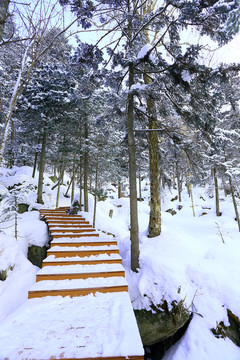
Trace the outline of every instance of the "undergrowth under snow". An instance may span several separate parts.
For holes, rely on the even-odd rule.
[[[227,360],[240,360],[240,349],[228,338],[216,338],[210,330],[222,321],[228,326],[227,308],[240,318],[239,300],[240,296],[240,269],[239,265],[240,239],[231,198],[222,196],[221,205],[222,217],[216,217],[214,199],[211,195],[209,186],[193,189],[195,217],[193,217],[191,202],[186,192],[183,192],[182,209],[178,211],[179,201],[170,201],[177,195],[175,190],[162,190],[162,232],[159,237],[148,239],[147,232],[149,209],[148,203],[149,189],[145,179],[142,183],[144,201],[138,203],[140,236],[140,268],[138,273],[133,273],[130,269],[129,210],[129,198],[117,199],[117,192],[111,191],[112,198],[97,204],[96,229],[116,235],[125,270],[134,309],[149,308],[152,302],[156,305],[165,300],[169,303],[184,300],[185,307],[194,312],[193,318],[184,336],[164,355],[164,360]],[[28,246],[33,244],[42,246],[48,242],[46,225],[40,221],[38,211],[29,211],[19,216],[18,223],[18,242],[13,236],[13,228],[9,227],[14,220],[10,219],[0,224],[0,271],[8,269],[7,279],[0,282],[0,322],[27,300],[27,291],[34,282],[37,269],[26,258]],[[31,168],[23,167],[11,170],[1,169],[0,185],[2,195],[7,193],[7,187],[24,181],[26,186],[36,184],[36,180],[31,178]],[[46,175],[44,190],[45,207],[55,207],[56,192],[50,190],[52,182]],[[32,188],[24,198],[29,205],[29,210],[40,208],[36,203],[36,190]],[[89,213],[83,213],[92,223],[93,197],[89,194]],[[70,200],[62,196],[67,188],[63,186],[59,206],[70,205]],[[177,212],[174,216],[165,211],[170,208]],[[0,211],[2,211],[5,203],[3,199],[0,203]],[[113,210],[113,218],[109,217],[109,210]]]

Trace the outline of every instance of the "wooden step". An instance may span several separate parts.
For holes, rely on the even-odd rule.
[[[64,234],[53,234],[51,235],[52,239],[59,238],[64,238],[62,237],[68,238],[72,238],[89,237],[99,237],[99,234],[97,233],[88,233],[84,232],[80,234],[68,234],[70,233]]]
[[[40,211],[40,214],[43,215],[58,215],[63,216],[61,215],[66,215],[68,214],[64,211],[58,211],[52,210],[54,211]]]
[[[99,272],[104,273],[108,271],[113,272],[111,271],[118,272],[125,272],[124,268],[121,263],[104,263],[100,264],[90,264],[92,265],[84,264],[74,264],[66,265],[48,266],[38,271],[37,275],[66,274],[78,274],[101,273]]]
[[[85,221],[85,218],[81,217],[80,218],[66,217],[61,217],[53,215],[54,216],[50,215],[43,215],[45,220],[48,222],[49,221],[58,221],[63,222],[61,221],[66,221],[70,222],[71,221]]]
[[[63,242],[65,241],[60,242],[57,240],[52,241],[50,245],[50,248],[52,248],[55,246],[56,246],[67,247],[65,246],[71,247],[90,246],[101,246],[108,245],[106,246],[113,245],[117,245],[117,241],[115,240],[111,241],[110,239],[109,241],[103,240],[97,240],[96,238],[96,241],[90,240],[85,240],[73,242]]]
[[[72,215],[64,214],[57,216],[54,214],[49,214],[51,215],[46,215],[46,217],[50,219],[54,219],[54,218],[58,220],[64,220],[68,219],[71,220],[69,219],[75,220],[73,219],[77,220],[80,219],[84,219],[82,215]]]
[[[96,231],[95,229],[91,228],[80,228],[78,229],[51,229],[51,234],[54,235],[56,233],[77,233],[88,232],[92,232]]]
[[[112,258],[106,259],[108,258],[95,260],[90,259],[86,260],[59,260],[51,261],[46,258],[42,263],[42,267],[51,266],[55,266],[62,265],[60,266],[69,265],[86,265],[105,264],[116,264],[114,263],[122,264],[122,260],[121,258],[111,259]]]
[[[46,209],[44,210],[40,210],[40,213],[53,213],[66,214],[66,211],[64,210],[60,210],[50,209]]]
[[[52,225],[63,224],[61,225],[70,224],[68,225],[73,224],[79,225],[84,224],[90,224],[89,221],[83,220],[85,219],[79,220],[81,219],[76,220],[72,219],[66,220],[59,220],[59,221],[55,219],[56,220],[49,219],[47,222],[47,223]]]
[[[35,298],[50,296],[64,296],[62,297],[68,296],[72,297],[85,296],[91,294],[95,294],[98,292],[104,293],[113,292],[121,292],[128,291],[128,286],[126,285],[122,285],[124,286],[114,286],[110,287],[94,288],[79,289],[55,290],[51,290],[33,291],[29,291],[28,295],[28,299]]]
[[[72,257],[76,256],[83,257],[94,255],[103,254],[107,254],[109,255],[113,253],[118,254],[119,254],[119,249],[103,250],[72,250],[74,251],[68,250],[69,251],[64,250],[60,251],[56,251],[53,246],[53,248],[47,251],[48,255],[53,255],[57,258],[62,257]]]
[[[72,228],[76,229],[81,228],[79,229],[84,228],[92,228],[92,225],[79,223],[73,224],[68,224],[70,223],[64,224],[49,224],[48,222],[48,227],[52,230],[50,231],[54,231],[54,229],[65,228],[65,229]]]
[[[37,274],[36,280],[37,282],[45,280],[57,280],[70,279],[68,280],[75,279],[86,279],[90,277],[92,278],[101,277],[111,277],[115,276],[119,277],[123,277],[125,276],[125,272],[123,271],[108,271],[104,272],[80,273],[58,274]]]
[[[69,297],[78,296],[82,296],[87,295],[91,293],[95,294],[97,292],[104,292],[102,293],[111,292],[128,291],[128,286],[125,277],[120,277],[108,277],[80,279],[76,279],[52,280],[45,280],[37,282],[32,286],[29,292],[29,298],[35,297],[52,296],[71,296]]]

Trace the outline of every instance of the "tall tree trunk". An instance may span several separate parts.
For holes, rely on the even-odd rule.
[[[8,8],[10,0],[1,0],[0,3],[0,41],[1,41],[3,34],[4,30],[4,26],[8,15]]]
[[[137,195],[137,186],[136,182],[137,178],[136,173],[136,148],[135,144],[133,127],[134,125],[134,95],[130,90],[128,94],[127,113],[127,127],[128,141],[129,163],[129,175],[130,197],[130,229],[131,251],[131,269],[136,272],[139,267],[139,233],[138,218]],[[128,45],[131,52],[132,50],[132,27],[133,29],[132,19],[129,19],[128,26]],[[129,72],[129,91],[134,83],[134,67],[133,63],[130,63],[128,68]],[[131,9],[131,0],[128,0],[128,11],[130,15]]]
[[[97,201],[97,194],[98,178],[98,156],[97,154],[96,164],[95,181],[95,186],[94,203],[93,220],[93,228],[95,228],[96,218]]]
[[[61,170],[59,179],[57,187],[56,205],[56,208],[60,207],[59,206],[59,201],[60,193],[61,183],[64,176],[64,163],[62,163],[62,168]]]
[[[42,147],[40,156],[39,167],[38,189],[37,192],[37,203],[44,204],[42,197],[43,189],[44,170],[45,164],[46,145],[47,135],[46,123],[44,123],[43,132],[42,143]]]
[[[191,176],[190,171],[189,169],[189,173],[186,173],[186,182],[189,198],[190,196],[192,207],[193,217],[195,217],[194,201],[193,199],[192,186],[189,180]],[[190,164],[188,158],[187,160],[188,164],[188,165],[190,169]]]
[[[86,120],[85,119],[84,130],[85,144],[84,163],[84,211],[87,212],[88,212],[88,183],[87,185],[88,177],[88,160],[89,156],[88,147],[88,125]]]
[[[133,127],[134,121],[134,103],[133,94],[129,91],[128,98],[127,121],[128,142],[129,162],[129,173],[130,195],[130,229],[131,251],[131,269],[136,272],[139,267],[139,234],[138,219],[137,196],[136,171],[136,149],[135,144]],[[129,90],[134,83],[134,68],[132,62],[129,65]]]
[[[232,183],[231,177],[229,175],[229,181],[230,189],[232,197],[234,207],[236,218],[238,224],[239,232],[240,230],[240,221],[238,209],[236,200],[234,192],[234,189]]]
[[[195,217],[195,213],[194,202],[193,197],[192,186],[193,185],[189,184],[189,190],[191,201],[192,207],[193,217]]]
[[[180,177],[178,162],[176,162],[176,175],[177,179],[178,195],[178,199],[180,203],[182,200],[181,195],[182,187]]]
[[[37,165],[38,153],[36,150],[35,154],[34,163],[33,167],[32,178],[35,178],[35,176]]]
[[[215,192],[215,198],[216,210],[216,214],[217,216],[221,216],[220,209],[219,197],[219,193],[218,180],[216,174],[216,168],[214,168],[213,171],[214,182]]]
[[[81,211],[82,209],[82,166],[81,161],[80,159],[80,164],[79,179],[80,192],[79,196],[80,210]]]
[[[150,131],[148,139],[149,147],[149,161],[150,183],[150,214],[148,232],[148,237],[155,237],[160,235],[161,231],[161,212],[160,189],[160,178],[158,148],[158,131]],[[157,129],[157,119],[155,103],[153,99],[149,97],[147,99],[147,110],[149,117],[149,129]],[[152,81],[146,73],[144,73],[144,81],[146,85],[149,85]]]
[[[76,163],[76,151],[74,151],[73,167],[72,180],[72,184],[71,199],[71,203],[73,202],[74,198],[75,183],[75,179]]]
[[[14,108],[22,88],[22,84],[21,82],[23,71],[24,71],[27,60],[27,56],[29,47],[27,46],[24,52],[21,63],[21,66],[18,73],[18,77],[17,77],[12,95],[10,101],[8,110],[6,116],[4,113],[3,115],[5,119],[5,121],[4,125],[2,129],[2,133],[0,143],[0,165],[1,167],[4,157],[5,149],[7,142],[10,129]]]
[[[122,191],[121,182],[122,181],[118,180],[118,199],[120,199],[122,195]]]
[[[139,181],[139,201],[141,202],[142,201],[142,197],[141,184],[141,167],[139,164],[139,177],[138,175]]]

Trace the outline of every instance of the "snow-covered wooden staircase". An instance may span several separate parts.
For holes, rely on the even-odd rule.
[[[65,303],[69,303],[71,297],[82,303],[85,310],[89,308],[89,317],[84,317],[83,323],[80,321],[75,333],[81,344],[80,348],[76,347],[74,354],[64,344],[64,337],[62,340],[64,352],[60,353],[50,351],[49,356],[42,359],[52,358],[57,359],[105,359],[120,360],[125,359],[144,360],[144,353],[139,333],[128,293],[128,286],[125,278],[125,274],[116,240],[101,236],[81,215],[67,215],[67,208],[52,209],[40,210],[40,217],[47,223],[51,239],[50,247],[47,253],[47,257],[43,262],[42,268],[37,274],[36,282],[29,291],[28,298],[53,299],[52,297],[63,297]],[[109,324],[114,323],[106,327],[104,317],[109,316],[108,312],[110,308],[116,308],[116,313],[111,313],[113,318],[108,319]],[[61,319],[61,311],[56,317],[60,324],[67,320]],[[96,334],[91,333],[96,320]],[[72,302],[70,302],[69,312],[73,312]],[[108,342],[114,343],[113,350]],[[83,335],[79,336],[79,326]],[[114,333],[116,338],[110,340]],[[106,300],[109,305],[103,305]],[[125,311],[128,316],[122,316]],[[119,346],[115,344],[116,340],[119,342]],[[123,328],[126,335],[122,334]],[[76,314],[79,308],[75,308]],[[96,336],[97,332],[102,336]],[[119,319],[117,324],[115,318]],[[71,323],[67,325],[72,327]]]

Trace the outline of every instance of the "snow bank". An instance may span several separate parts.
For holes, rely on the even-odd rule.
[[[28,292],[29,289],[35,281],[35,277],[36,273],[39,268],[32,265],[26,258],[20,250],[17,241],[12,237],[6,235],[1,232],[0,235],[0,271],[8,269],[7,277],[5,281],[0,281],[0,322],[9,314],[17,308],[27,300]]]

